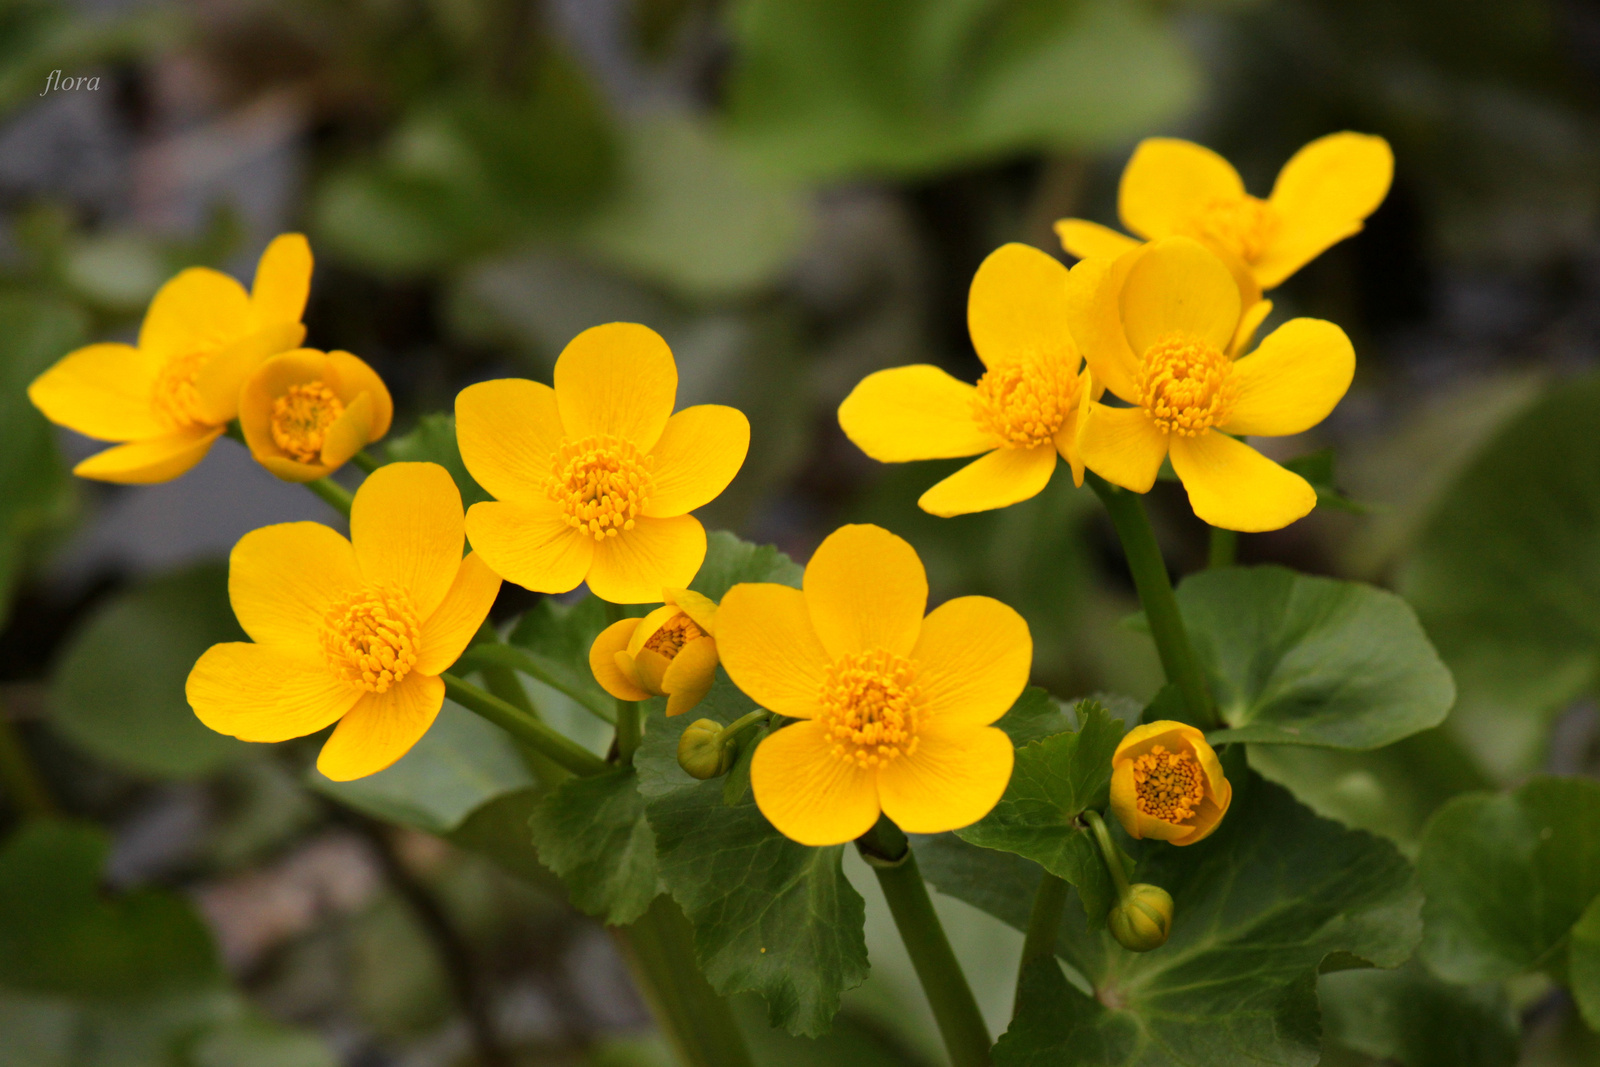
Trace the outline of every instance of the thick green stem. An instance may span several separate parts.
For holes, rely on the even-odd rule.
[[[347,518],[350,514],[353,500],[353,494],[325,476],[324,478],[304,483],[306,487]]]
[[[606,770],[606,763],[576,743],[516,706],[449,673],[440,675],[446,686],[446,692],[452,700],[500,727],[574,774],[593,775]]]
[[[630,764],[641,740],[642,730],[640,708],[638,702],[626,701],[619,698],[616,702],[616,752],[619,763]],[[608,626],[624,618],[622,605],[605,602],[606,617]]]
[[[886,818],[881,818],[876,826],[857,841],[858,851],[875,872],[899,932],[932,1009],[954,1067],[988,1067],[992,1041],[978,1005],[939,920],[904,834]]]
[[[355,465],[365,473],[370,474],[381,466],[382,462],[364,450],[358,452],[351,458]]]
[[[1178,685],[1192,724],[1208,730],[1219,725],[1205,675],[1187,634],[1165,564],[1139,495],[1111,485],[1090,471],[1085,477],[1105,506],[1118,533],[1153,638],[1168,681]]]
[[[1045,871],[1035,895],[1018,971],[1018,984],[1017,997],[1020,1002],[1022,975],[1034,960],[1054,956],[1060,923],[1068,897],[1069,883]]]
[[[0,706],[0,779],[16,807],[25,816],[43,818],[55,817],[60,814],[58,807],[34,766],[21,739],[18,735],[3,706]]]
[[[669,895],[658,896],[645,914],[628,927],[612,928],[631,966],[637,982],[660,1027],[685,1067],[752,1067],[753,1062],[727,1002],[715,993],[694,961],[692,927]]]
[[[1112,840],[1101,815],[1093,810],[1083,812],[1083,817],[1089,825],[1104,862],[1112,878],[1119,901],[1126,901],[1130,890],[1130,885],[1117,848]]]
[[[609,725],[614,725],[614,710],[608,698],[602,704],[591,692],[574,686],[547,667],[540,657],[516,645],[485,642],[473,645],[464,655],[463,659],[475,669],[486,672],[491,668],[500,667],[523,673],[569,697],[585,709]]]
[[[1212,527],[1209,535],[1208,568],[1215,569],[1233,566],[1237,560],[1238,535],[1235,531]]]

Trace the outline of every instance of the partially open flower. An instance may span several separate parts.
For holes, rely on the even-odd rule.
[[[590,649],[590,667],[598,683],[617,699],[636,701],[655,696],[668,696],[667,716],[674,716],[692,710],[711,688],[719,658],[714,634],[717,604],[700,594],[684,589],[667,589],[663,591],[664,605],[642,618],[626,618],[612,624],[597,637]]]
[[[1231,787],[1216,755],[1199,729],[1177,721],[1158,721],[1136,727],[1127,733],[1113,754],[1113,774],[1110,793],[1111,808],[1130,837],[1164,840],[1175,845],[1194,844],[1214,832],[1231,803]]]
[[[371,442],[381,439],[389,429],[394,405],[382,379],[364,362],[348,352],[298,349],[271,358],[259,366],[246,381],[239,397],[239,420],[252,457],[282,480],[306,483],[329,475]]]

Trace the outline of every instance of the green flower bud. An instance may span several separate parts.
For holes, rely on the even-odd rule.
[[[724,742],[722,725],[716,721],[704,718],[691,723],[681,736],[678,747],[678,761],[683,770],[697,779],[710,779],[727,773],[732,763],[733,748]]]
[[[1152,884],[1138,883],[1129,887],[1121,902],[1112,909],[1108,916],[1108,925],[1115,939],[1124,947],[1134,952],[1144,952],[1160,947],[1169,938],[1174,908],[1173,900],[1165,890]]]

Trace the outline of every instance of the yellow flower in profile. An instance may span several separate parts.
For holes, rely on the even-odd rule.
[[[395,463],[378,468],[356,491],[350,518],[351,540],[320,524],[301,521],[260,528],[242,537],[230,555],[229,594],[237,618],[252,641],[217,644],[203,654],[189,675],[186,695],[197,716],[208,728],[252,742],[276,742],[311,734],[339,722],[322,749],[317,766],[329,778],[342,781],[368,776],[393,764],[425,734],[441,708],[445,687],[439,676],[453,664],[477,632],[497,594],[501,581],[475,553],[463,558],[464,524],[460,494],[446,469],[433,463]]]
[[[298,347],[305,335],[300,321],[309,291],[312,263],[309,245],[299,233],[277,237],[262,254],[250,294],[230,276],[205,268],[189,268],[162,286],[152,301],[140,329],[137,345],[98,343],[73,351],[37,378],[27,390],[32,403],[53,422],[93,438],[124,443],[83,460],[73,470],[78,476],[112,482],[148,484],[174,479],[198,463],[237,413],[241,386],[252,370],[268,356]]]
[[[1227,355],[1241,321],[1239,293],[1226,267],[1205,248],[1190,238],[1174,237],[1145,244],[1113,260],[1087,259],[1072,270],[1072,322],[1095,381],[1131,406],[1092,404],[1079,441],[1086,465],[1109,482],[1139,493],[1148,492],[1168,454],[1196,515],[1213,526],[1248,532],[1278,529],[1304,516],[1314,508],[1317,496],[1309,483],[1236,438],[1243,435],[1282,436],[1300,433],[1322,421],[1343,397],[1354,376],[1353,346],[1338,325],[1304,317],[1283,324],[1248,355],[1236,360]]]
[[[872,827],[882,812],[908,833],[937,833],[969,825],[989,813],[1006,788],[1013,768],[1014,747],[1005,733],[990,725],[1003,716],[1028,684],[1033,644],[1025,621],[1013,609],[989,597],[969,596],[949,600],[924,617],[928,592],[924,567],[910,544],[876,525],[849,525],[836,530],[820,545],[804,572],[803,589],[768,583],[735,585],[723,599],[717,615],[717,639],[723,665],[737,686],[762,707],[798,721],[767,736],[755,751],[751,768],[752,792],[761,811],[778,830],[799,843],[821,846],[853,840]]]
[[[1162,840],[1180,846],[1193,844],[1207,837],[1217,828],[1230,806],[1232,790],[1215,753],[1200,730],[1180,722],[1166,720],[1140,725],[1127,733],[1114,751],[1110,799],[1111,808],[1130,837]]]
[[[749,444],[749,422],[740,410],[720,405],[698,405],[673,413],[678,373],[670,350],[660,336],[642,324],[614,323],[585,330],[569,343],[554,367],[554,388],[520,378],[490,381],[467,387],[456,399],[456,429],[463,460],[473,476],[496,500],[475,504],[466,516],[471,545],[503,577],[536,592],[562,593],[586,581],[594,595],[615,603],[651,603],[668,587],[686,587],[699,569],[707,548],[704,528],[689,512],[718,497],[742,466]]]
[[[246,379],[240,397],[239,422],[252,457],[283,481],[306,482],[322,478],[339,468],[366,445],[382,438],[389,429],[394,407],[384,382],[366,363],[348,352],[299,349],[269,358]]]
[[[979,268],[969,294],[968,323],[974,345],[987,370],[973,387],[931,365],[915,365],[878,371],[861,381],[839,407],[838,419],[846,435],[869,456],[883,463],[983,455],[923,493],[918,505],[934,515],[948,516],[998,508],[1031,498],[1044,489],[1055,469],[1058,455],[1069,463],[1076,484],[1082,484],[1083,468],[1077,445],[1079,418],[1087,400],[1087,376],[1080,372],[1082,360],[1067,326],[1067,271],[1058,261],[1036,249],[1013,242],[991,253]]]
[[[664,589],[664,605],[642,618],[627,618],[616,621],[599,634],[591,646],[589,660],[593,676],[607,692],[621,700],[638,701],[654,696],[668,696],[666,716],[675,716],[693,709],[705,696],[714,681],[719,656],[715,639],[717,604],[692,590]]]
[[[1177,235],[1198,239],[1225,261],[1238,283],[1247,306],[1332,245],[1361,231],[1365,219],[1385,200],[1393,175],[1393,153],[1383,137],[1340,131],[1304,145],[1282,168],[1267,200],[1249,196],[1237,171],[1219,154],[1189,141],[1155,137],[1141,141],[1123,172],[1119,192],[1119,214],[1127,230],[1149,241]],[[1139,243],[1104,226],[1082,219],[1063,219],[1055,227],[1065,249],[1079,258],[1117,256]]]

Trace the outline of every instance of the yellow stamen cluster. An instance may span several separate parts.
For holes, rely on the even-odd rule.
[[[344,413],[344,404],[327,385],[320,381],[291,385],[286,393],[274,400],[271,427],[272,440],[292,458],[302,463],[314,463],[320,458],[328,428]]]
[[[916,750],[922,693],[916,684],[914,666],[908,659],[880,649],[843,656],[829,665],[819,697],[823,710],[819,717],[834,745],[833,754],[864,769],[882,766],[901,756],[909,756]]]
[[[369,586],[346,596],[334,604],[325,617],[321,640],[330,665],[346,680],[371,692],[382,693],[403,679],[415,664],[420,644],[420,627],[409,595],[396,585]]]
[[[667,620],[646,641],[643,648],[654,651],[671,661],[689,642],[706,635],[704,631],[685,613],[680,612]]]
[[[1140,405],[1163,432],[1185,436],[1196,436],[1228,420],[1237,399],[1237,386],[1233,379],[1233,364],[1224,354],[1204,341],[1190,336],[1175,334],[1160,339],[1145,352],[1139,375]]]
[[[980,426],[998,436],[1006,448],[1031,448],[1050,441],[1077,403],[1078,376],[1060,360],[1009,363],[991,368],[977,382],[977,394],[972,401],[974,417]]]
[[[201,410],[201,398],[194,382],[199,372],[214,353],[196,352],[170,359],[158,373],[152,392],[152,405],[158,418],[174,429],[187,429],[209,424]]]
[[[651,473],[652,457],[643,454],[630,442],[609,434],[601,434],[582,439],[564,441],[553,457],[552,473],[547,485],[547,495],[562,506],[569,524],[600,540],[633,529],[654,488]]]
[[[1210,200],[1183,229],[1187,235],[1216,244],[1251,263],[1259,257],[1275,234],[1279,224],[1277,212],[1267,201],[1247,195],[1237,198],[1227,197]]]
[[[1204,798],[1204,773],[1196,757],[1187,751],[1173,752],[1160,745],[1154,745],[1150,751],[1138,757],[1133,763],[1136,803],[1143,813],[1170,823],[1179,824],[1192,817]]]

